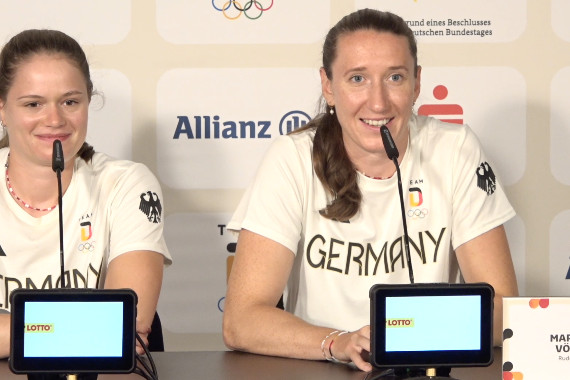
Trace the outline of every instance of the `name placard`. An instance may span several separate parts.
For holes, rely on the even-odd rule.
[[[570,371],[570,297],[544,297],[540,298],[520,297],[508,297],[503,300],[503,380],[536,380],[564,378]]]

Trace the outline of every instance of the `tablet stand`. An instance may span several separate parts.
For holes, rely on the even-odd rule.
[[[414,380],[458,380],[453,378],[449,376],[437,376],[437,369],[435,368],[428,368],[427,367],[425,376],[412,377],[408,377],[405,379]]]
[[[98,374],[96,373],[87,373],[73,374],[51,373],[27,373],[28,380],[97,380]]]
[[[449,376],[451,369],[450,367],[444,367],[440,368],[429,368],[425,369],[415,368],[398,368],[382,372],[366,378],[370,380],[459,380]]]

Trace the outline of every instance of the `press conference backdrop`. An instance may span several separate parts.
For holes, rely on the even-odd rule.
[[[89,56],[96,90],[103,95],[92,99],[88,140],[96,149],[118,157],[144,162],[158,176],[163,188],[167,239],[175,264],[167,269],[159,305],[167,350],[222,349],[221,326],[226,280],[227,258],[233,255],[236,238],[224,228],[267,148],[275,137],[302,126],[315,115],[320,94],[319,70],[322,42],[328,29],[344,15],[364,7],[393,11],[407,20],[418,38],[423,90],[415,106],[418,112],[470,125],[480,138],[518,214],[506,227],[522,295],[570,296],[570,42],[570,3],[565,0],[490,0],[468,1],[446,0],[239,0],[153,0],[0,0],[0,43],[26,28],[55,28],[66,32],[81,42]],[[419,216],[428,211],[418,206],[415,210]]]

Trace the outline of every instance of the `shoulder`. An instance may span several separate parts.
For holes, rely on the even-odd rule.
[[[430,116],[415,115],[410,122],[410,128],[416,135],[430,137],[430,138],[437,137],[444,137],[448,136],[453,137],[461,136],[472,132],[470,128],[467,124],[458,124],[445,122]]]
[[[309,129],[296,133],[292,133],[287,135],[283,135],[276,138],[273,144],[279,148],[276,149],[283,149],[292,151],[292,150],[300,152],[311,151],[313,144],[313,140],[315,132],[313,129]]]
[[[475,149],[479,149],[480,145],[478,138],[471,128],[466,124],[461,124],[449,123],[430,117],[415,115],[410,123],[410,133],[412,144],[426,149],[437,150],[444,148],[444,151],[469,148]]]
[[[314,131],[306,130],[302,132],[279,136],[273,141],[266,155],[265,161],[279,161],[291,163],[296,162],[306,163],[311,161]]]
[[[145,186],[154,189],[159,187],[158,180],[146,165],[128,160],[116,159],[103,153],[96,153],[88,163],[81,159],[77,159],[75,175],[77,176],[78,181],[87,183],[96,186],[102,190],[106,189],[133,188],[137,185]]]
[[[88,163],[79,158],[77,173],[88,173],[92,175],[106,177],[119,177],[131,174],[148,174],[152,175],[149,169],[143,164],[128,160],[114,158],[103,153],[97,152]]]

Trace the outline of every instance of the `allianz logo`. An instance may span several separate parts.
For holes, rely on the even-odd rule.
[[[232,120],[224,120],[218,115],[204,115],[184,116],[177,116],[177,124],[174,132],[173,139],[270,139],[272,136],[272,122],[268,120],[242,120],[238,121]],[[311,119],[307,113],[297,110],[286,112],[280,119],[278,131],[281,135],[289,133],[307,124]]]

